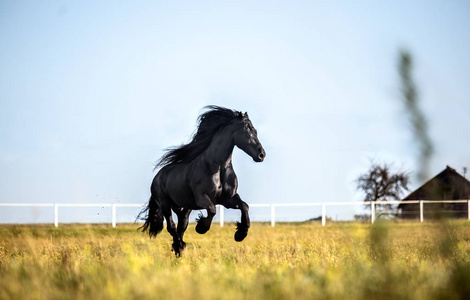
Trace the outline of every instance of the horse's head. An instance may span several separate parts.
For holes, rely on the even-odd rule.
[[[234,142],[236,146],[242,150],[247,154],[252,157],[255,162],[262,162],[266,155],[266,153],[258,139],[256,130],[252,124],[249,118],[247,112],[241,116],[239,121],[237,123],[237,128],[234,134]]]

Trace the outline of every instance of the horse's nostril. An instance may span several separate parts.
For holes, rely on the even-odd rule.
[[[262,147],[258,147],[258,150],[257,148],[259,155],[258,153],[258,157],[259,161],[263,161],[266,155],[266,154],[263,148]]]

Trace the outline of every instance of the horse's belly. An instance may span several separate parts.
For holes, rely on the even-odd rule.
[[[185,175],[184,169],[175,168],[166,174],[165,186],[164,190],[166,195],[174,202],[181,207],[191,208],[190,205],[195,202],[194,196]]]
[[[195,201],[194,196],[191,189],[190,190],[189,186],[175,184],[173,183],[168,186],[167,190],[168,192],[168,196],[177,204],[182,207],[188,207],[189,204],[194,202]]]

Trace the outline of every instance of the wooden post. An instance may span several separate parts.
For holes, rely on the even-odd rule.
[[[273,204],[269,205],[271,206],[271,226],[274,227],[275,225],[275,205]]]
[[[224,207],[221,205],[219,205],[219,221],[220,227],[224,227]]]
[[[375,218],[376,212],[375,202],[371,201],[371,223],[373,224],[375,222]]]
[[[56,203],[54,203],[54,226],[57,227],[58,227],[58,204]]]
[[[114,203],[112,203],[112,227],[115,228],[116,226],[116,204]]]
[[[470,200],[467,200],[467,206],[468,218],[470,221]]]
[[[420,222],[423,222],[424,220],[423,204],[423,200],[420,200],[419,204],[420,206]]]

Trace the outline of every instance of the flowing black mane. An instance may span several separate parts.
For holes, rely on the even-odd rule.
[[[162,167],[169,165],[180,163],[188,163],[192,161],[206,149],[210,144],[215,133],[221,128],[227,125],[235,119],[239,118],[239,119],[243,118],[243,114],[237,111],[217,106],[211,105],[203,108],[208,110],[199,116],[198,121],[198,128],[190,143],[178,147],[174,147],[166,149],[167,153],[160,159],[155,168]]]

